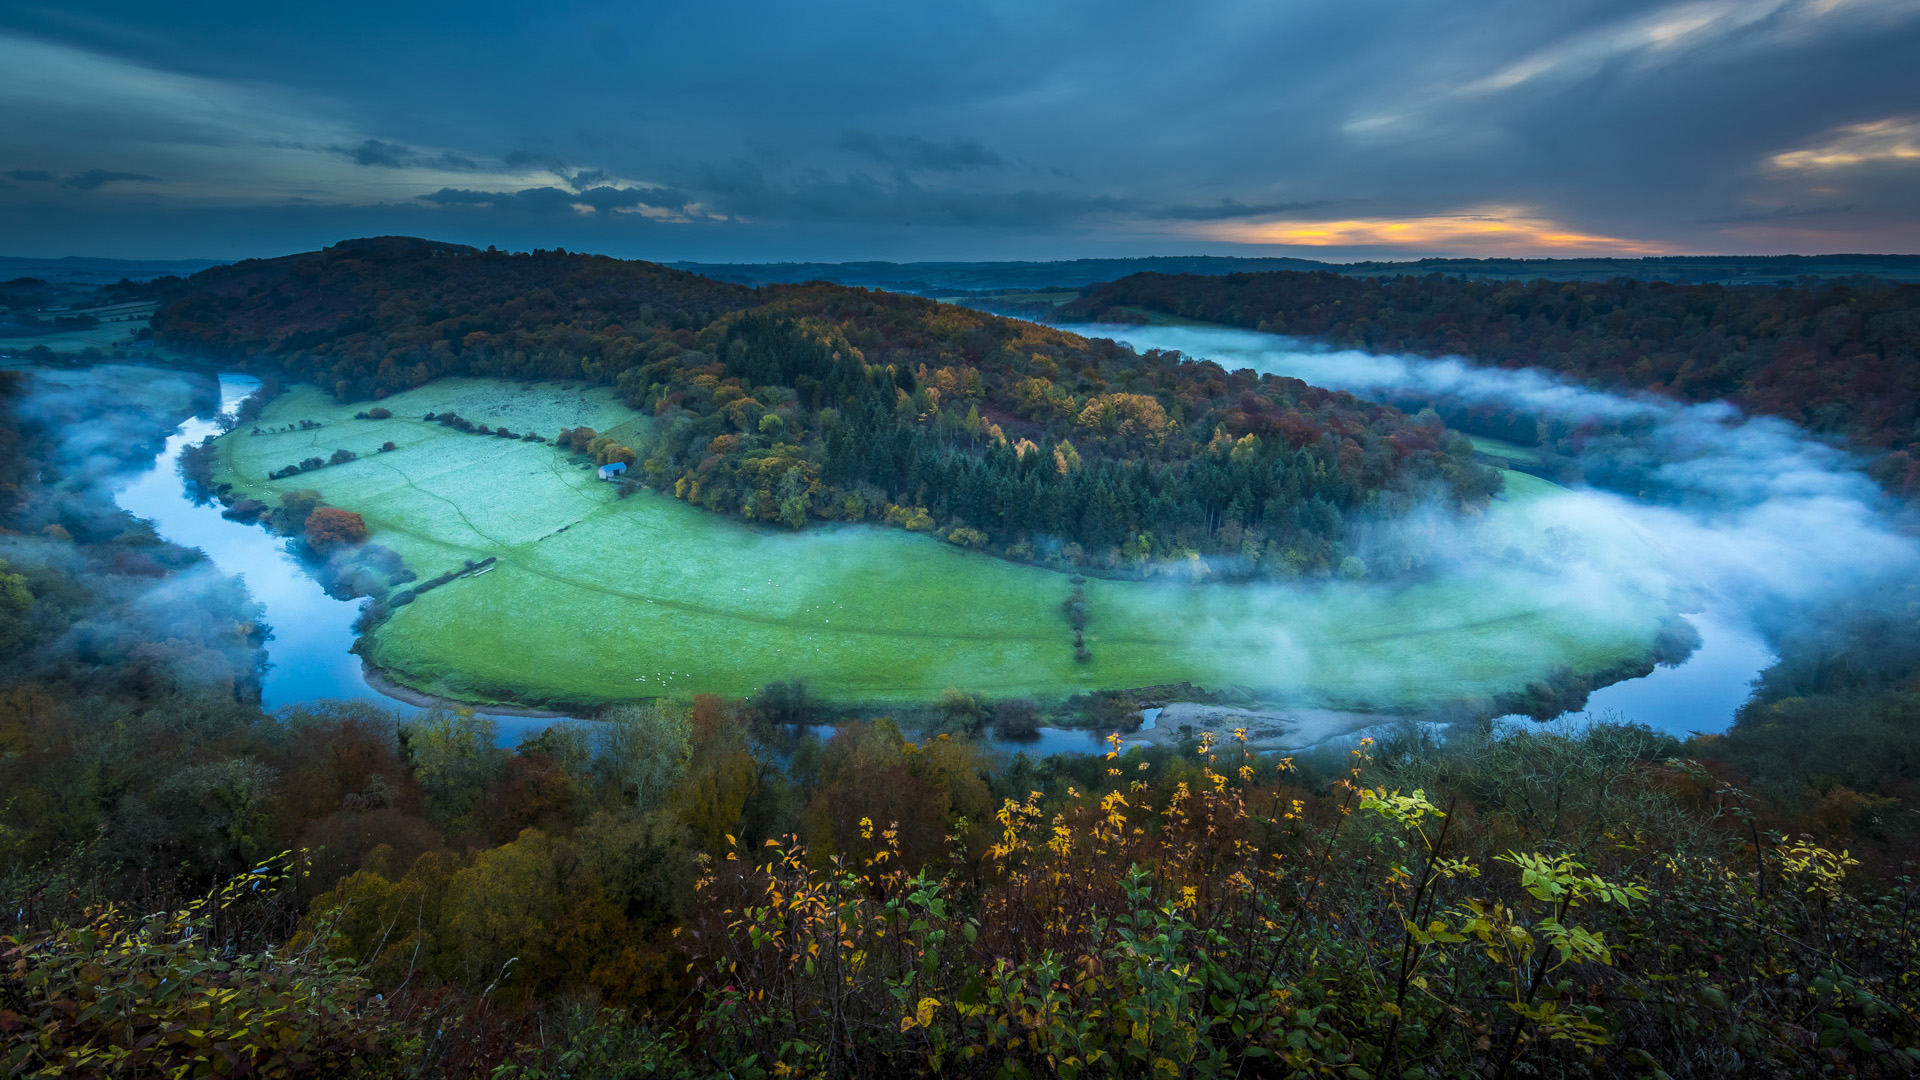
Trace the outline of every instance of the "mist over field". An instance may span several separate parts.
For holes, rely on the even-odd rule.
[[[1149,349],[1173,350],[1232,369],[1251,368],[1378,400],[1428,399],[1442,404],[1504,406],[1534,414],[1543,421],[1592,426],[1593,434],[1578,443],[1571,463],[1592,485],[1542,493],[1531,510],[1581,537],[1621,522],[1658,553],[1658,567],[1645,568],[1696,594],[1702,605],[1737,611],[1764,629],[1809,606],[1844,601],[1873,608],[1886,583],[1904,581],[1920,569],[1920,547],[1892,503],[1860,469],[1859,458],[1777,418],[1748,416],[1724,401],[1688,406],[1650,395],[1624,395],[1589,389],[1536,369],[1511,370],[1479,366],[1456,357],[1434,359],[1331,350],[1279,336],[1232,329],[1097,325],[1071,329]],[[1618,560],[1598,574],[1563,575],[1559,588],[1583,594],[1603,609],[1633,570]]]

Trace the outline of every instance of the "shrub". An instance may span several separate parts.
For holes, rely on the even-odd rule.
[[[1088,622],[1086,601],[1082,587],[1076,584],[1070,595],[1061,605],[1070,627],[1077,632],[1083,630]]]
[[[282,493],[279,506],[272,514],[270,523],[276,531],[290,535],[297,535],[303,528],[309,516],[321,505],[322,499],[318,491],[311,489],[298,489]]]
[[[969,736],[976,734],[987,723],[990,714],[985,700],[980,695],[949,687],[943,693],[935,708],[940,718],[940,730],[947,733]]]
[[[240,875],[183,910],[140,917],[112,904],[91,910],[85,922],[6,941],[7,966],[0,969],[0,1019],[10,1076],[382,1076],[402,1072],[403,1037],[382,1001],[348,963],[326,958],[318,940],[297,950],[243,951],[220,927],[239,908],[261,905],[261,897],[294,890],[295,875],[285,871],[283,857]]]
[[[258,520],[269,510],[265,503],[249,498],[242,498],[222,512],[222,516],[236,521],[251,523]]]
[[[1041,725],[1041,713],[1036,703],[1027,699],[1008,699],[998,703],[993,709],[993,727],[995,735],[1004,739],[1018,739],[1034,737]]]
[[[1136,701],[1128,695],[1120,692],[1102,691],[1088,696],[1084,709],[1085,714],[1090,724],[1100,730],[1128,732],[1137,730],[1145,720]]]
[[[332,507],[321,506],[313,510],[305,521],[305,533],[310,546],[323,553],[337,548],[362,543],[369,533],[360,514]]]

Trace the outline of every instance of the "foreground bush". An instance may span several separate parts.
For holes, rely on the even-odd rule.
[[[93,909],[84,922],[0,940],[0,1041],[8,1076],[200,1077],[241,1075],[266,1077],[394,1075],[404,1043],[384,1004],[347,966],[310,952],[237,951],[233,922],[246,920],[264,892],[270,897],[291,886],[293,877],[281,859],[233,878],[213,893],[180,910],[141,917],[111,905]]]
[[[1535,835],[1536,848],[1496,849],[1504,830],[1414,792],[1362,787],[1358,767],[1318,816],[1281,786],[1255,787],[1254,758],[1248,756],[1155,804],[1150,786],[1138,781],[1045,818],[1036,797],[1003,805],[999,838],[981,871],[905,872],[889,830],[868,826],[868,848],[815,871],[798,843],[769,841],[763,855],[731,854],[700,883],[706,920],[689,928],[703,995],[688,1047],[742,1075],[1659,1076],[1907,1075],[1920,1064],[1910,886],[1879,900],[1848,891],[1848,856],[1804,842],[1763,843],[1758,855],[1708,831],[1678,845],[1644,827]],[[1686,796],[1686,772],[1645,768],[1635,780]]]

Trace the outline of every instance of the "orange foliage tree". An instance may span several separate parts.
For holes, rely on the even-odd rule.
[[[304,528],[308,543],[316,550],[324,553],[340,547],[356,545],[367,540],[368,530],[360,514],[338,508],[322,506],[312,511],[306,520]]]

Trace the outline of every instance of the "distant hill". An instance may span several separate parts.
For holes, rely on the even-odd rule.
[[[60,258],[43,259],[0,256],[0,282],[29,277],[53,285],[104,285],[116,283],[124,279],[141,282],[167,276],[185,277],[223,263],[213,260],[133,260],[68,256]]]
[[[1043,261],[973,262],[888,262],[727,264],[682,262],[671,265],[715,279],[749,285],[792,284],[819,281],[928,296],[1016,289],[1078,288],[1142,272],[1177,274],[1223,274],[1284,269],[1316,269],[1329,265],[1310,260],[1286,258],[1243,258],[1192,256]]]
[[[1028,261],[702,263],[685,261],[667,265],[720,281],[752,286],[820,281],[928,296],[1006,290],[1078,289],[1143,272],[1213,276],[1286,270],[1321,270],[1359,276],[1436,273],[1479,279],[1607,280],[1616,277],[1689,283],[1782,283],[1810,275],[1821,279],[1864,275],[1904,282],[1920,282],[1920,255],[1843,254],[1808,256],[1674,256],[1639,258],[1501,259],[1433,258],[1414,261],[1371,261],[1344,263],[1289,257],[1184,256]],[[43,259],[0,256],[0,281],[28,277],[59,284],[101,285],[125,279],[141,282],[168,275],[186,276],[225,263],[218,260],[141,260],[77,257]]]
[[[1805,276],[1827,279],[1864,275],[1904,282],[1920,282],[1920,255],[1858,255],[1672,256],[1641,258],[1507,259],[1434,259],[1337,263],[1309,259],[1202,256],[1090,259],[1044,262],[817,262],[734,264],[682,262],[671,265],[715,279],[753,286],[821,281],[930,296],[1020,290],[1076,289],[1141,273],[1211,276],[1291,270],[1321,270],[1350,276],[1443,275],[1496,280],[1609,280],[1615,278],[1683,283],[1764,284],[1791,283]]]

